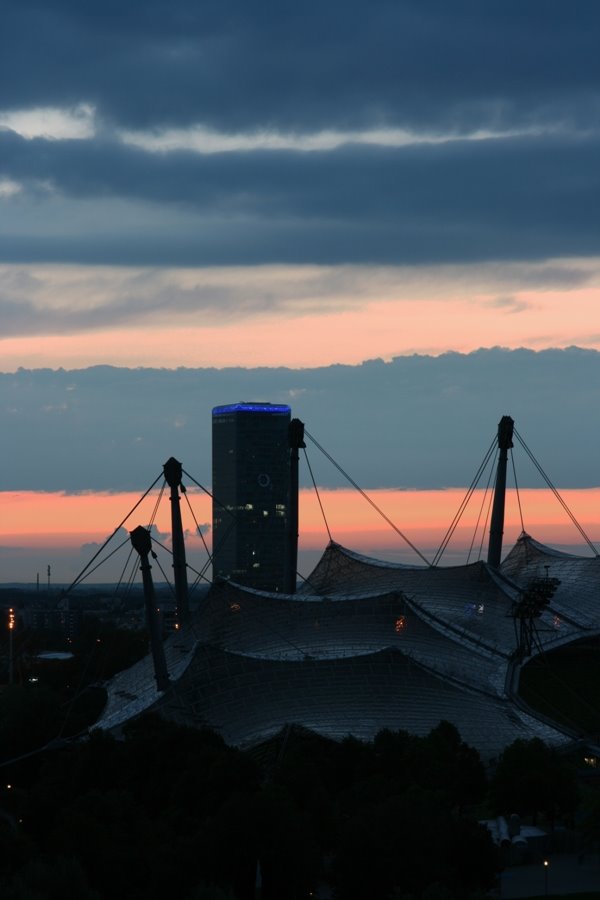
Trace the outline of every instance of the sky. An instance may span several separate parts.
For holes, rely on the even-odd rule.
[[[3,449],[0,582],[25,577],[22,546],[12,530],[14,494],[53,499],[58,523],[66,497],[83,492],[91,505],[107,493],[141,490],[169,455],[180,455],[209,484],[210,406],[245,398],[287,402],[360,484],[374,490],[442,490],[467,485],[502,415],[509,412],[555,482],[569,491],[597,487],[596,462],[600,335],[600,118],[599,7],[588,0],[571,5],[551,0],[492,2],[418,0],[282,3],[78,0],[5,0],[0,35],[0,420]],[[32,516],[28,546],[51,547]],[[324,488],[340,489],[338,475],[322,473]]]

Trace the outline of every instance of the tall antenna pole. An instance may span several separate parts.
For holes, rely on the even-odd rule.
[[[172,456],[163,466],[164,475],[170,489],[173,563],[177,612],[177,621],[180,625],[189,618],[189,605],[187,575],[187,567],[180,504],[179,487],[183,493],[185,489],[181,483],[182,471],[182,464]]]
[[[498,426],[498,440],[499,454],[493,503],[487,561],[489,565],[498,568],[501,560],[505,507],[506,481],[508,450],[513,447],[512,439],[513,435],[514,421],[510,416],[503,416]]]
[[[298,548],[299,522],[299,449],[305,448],[304,435],[304,423],[296,418],[291,420],[289,427],[290,465],[290,497],[289,520],[288,568],[287,577],[287,592],[291,594],[296,592],[296,583]]]

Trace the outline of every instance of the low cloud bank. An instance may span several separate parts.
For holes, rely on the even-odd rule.
[[[0,490],[137,491],[151,484],[170,455],[176,456],[196,479],[209,487],[211,481],[211,410],[214,405],[242,400],[264,400],[289,403],[293,414],[304,421],[308,431],[362,487],[435,488],[468,485],[495,435],[498,421],[504,413],[513,416],[517,428],[556,486],[588,487],[600,484],[596,449],[600,444],[600,422],[597,416],[600,352],[589,350],[510,351],[497,348],[466,354],[448,353],[438,357],[418,356],[399,357],[387,363],[377,359],[355,366],[336,365],[310,369],[267,368],[187,369],[131,369],[100,366],[77,370],[24,370],[0,375],[0,422],[6,463],[0,476]],[[345,485],[343,478],[308,440],[308,454],[319,484],[330,487]],[[518,446],[515,453],[520,486],[541,486],[540,478]],[[303,464],[303,484],[308,485],[310,476]]]

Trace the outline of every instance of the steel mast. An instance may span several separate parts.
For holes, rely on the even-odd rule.
[[[180,504],[179,487],[185,493],[185,487],[181,484],[182,470],[182,464],[172,456],[163,466],[164,475],[170,489],[172,540],[173,564],[177,613],[177,621],[180,625],[189,619],[189,607],[186,557]]]
[[[158,613],[149,557],[151,550],[151,538],[150,533],[144,526],[139,526],[130,532],[131,544],[138,553],[140,558],[147,620],[156,681],[158,690],[163,691],[169,687],[169,679]]]
[[[508,450],[513,447],[512,439],[513,435],[514,421],[510,416],[503,416],[498,426],[498,438],[499,456],[496,476],[493,507],[492,511],[487,563],[491,566],[498,568],[501,560],[505,507],[506,481]]]

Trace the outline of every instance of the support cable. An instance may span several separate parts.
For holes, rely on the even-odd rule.
[[[154,523],[158,510],[161,501],[165,490],[166,480],[163,480],[163,484],[157,497],[151,517],[149,522],[147,526],[147,530],[150,531]]]
[[[198,487],[212,499],[215,504],[225,511],[231,516],[235,518],[235,513],[230,509],[219,501],[211,492],[194,478],[184,469],[182,469],[183,474]]]
[[[270,617],[265,618],[257,612],[257,606],[248,604],[251,611],[251,616],[260,623],[262,627],[273,635],[275,635],[290,647],[306,658],[311,657],[305,648],[295,642],[283,631],[274,626]],[[217,600],[223,604],[231,605],[229,599],[225,596],[219,597],[217,593]]]
[[[127,515],[115,529],[98,550],[80,573],[71,584],[64,592],[63,597],[67,594],[79,583],[83,580],[84,575],[95,560],[100,555],[107,545],[117,533],[121,529],[132,514],[147,496],[163,476],[163,473],[161,472],[147,490],[140,498]],[[92,573],[87,573],[86,577]]]
[[[207,561],[204,565],[202,571],[199,573],[187,563],[187,567],[197,576],[190,588],[190,594],[194,591],[202,579],[204,579],[209,583],[210,583],[209,579],[205,576],[205,573],[212,561],[212,556],[201,528],[197,520],[186,491],[184,494],[190,512],[195,522],[197,532],[201,539],[207,555]]]
[[[494,466],[491,466],[489,472],[488,479],[480,507],[477,519],[475,526],[471,543],[467,557],[467,565],[469,564],[471,555],[478,532],[481,519],[493,476],[494,470]],[[481,556],[483,542],[485,535],[485,526],[488,520],[491,501],[487,505],[487,510],[484,528],[482,530],[482,536],[479,549],[479,559]]]
[[[511,461],[515,486],[516,493],[521,525],[521,534],[525,533],[525,528],[520,496],[517,479],[516,472],[514,457],[514,453],[511,451]]]
[[[202,580],[210,584],[212,583],[206,574],[207,571],[212,561],[209,559],[202,568],[199,572],[191,567],[190,567],[196,576],[196,579],[194,583],[193,587],[196,587]]]
[[[218,500],[206,487],[199,482],[188,472],[184,469],[182,469],[183,474],[213,500],[214,504],[229,515],[231,519],[230,524],[226,532],[222,535],[219,547],[225,543],[236,521],[236,513]],[[203,567],[200,573],[192,569],[198,577],[192,586],[192,591],[202,578],[209,583],[211,582],[205,574],[212,562],[214,551],[219,548],[213,547],[213,554],[211,554],[190,505],[191,511],[199,533],[203,541],[208,557],[208,561]],[[319,502],[329,536],[331,541],[331,535],[325,519],[325,515],[319,497]],[[315,489],[318,498],[318,491],[315,483]]]
[[[136,578],[137,573],[139,569],[139,557],[133,557],[133,547],[131,544],[131,547],[126,565],[130,565],[130,569],[125,586],[124,594],[122,596],[123,601],[131,594]]]
[[[121,574],[115,588],[115,594],[117,594],[121,585],[123,582],[128,565],[129,566],[133,553],[133,547],[134,546],[130,545],[130,549],[126,560],[121,572]]]
[[[221,540],[218,547],[221,547],[227,539],[236,521],[236,516],[235,512],[219,501],[211,492],[184,469],[182,469],[183,474],[206,494],[212,499],[213,503],[230,516],[231,520],[229,527],[226,532],[222,535]],[[213,547],[213,555],[209,553],[207,547],[208,560],[200,573],[196,573],[198,577],[192,588],[194,588],[199,581],[203,579],[210,583],[205,574],[207,570],[212,563],[214,553],[217,548]],[[213,574],[213,582],[214,580],[214,572]]]
[[[208,546],[195,515],[190,502],[187,492],[184,495],[184,496],[188,505],[189,510],[195,523],[197,532],[201,539],[205,549],[209,558],[211,555]]]
[[[130,572],[127,584],[127,590],[125,595],[126,597],[130,595],[133,589],[135,583],[136,577],[140,567],[140,563],[139,556],[133,556],[133,545],[132,548],[132,553],[130,553],[130,559],[132,559]]]
[[[71,586],[66,589],[64,596],[73,588],[77,585],[81,583],[113,556],[121,550],[130,540],[129,535],[128,537],[92,568],[87,571],[84,577],[78,576],[79,580],[77,582],[73,582]],[[94,555],[95,560],[98,554]],[[86,568],[88,568],[91,562],[90,562]]]
[[[257,613],[255,607],[253,611],[254,616],[265,630],[276,636],[289,646],[306,658],[310,656],[305,647],[301,646],[294,641],[283,631],[274,626],[270,620]]]
[[[174,588],[170,581],[161,564],[157,556],[154,556],[154,561],[158,567],[172,595],[175,599],[176,596]]]
[[[306,448],[303,448],[306,462],[311,478],[312,482],[327,532],[329,538],[329,542],[332,542],[332,536],[325,513],[318,488],[314,476],[313,471],[308,458]],[[307,432],[307,436],[311,436]]]
[[[308,431],[304,431],[306,435],[313,443],[346,479],[380,515],[420,558],[428,567],[432,565],[427,559],[410,540],[381,509],[377,505],[366,493],[316,440]]]
[[[452,537],[460,519],[473,494],[476,487],[483,473],[496,449],[497,443],[497,439],[495,436],[483,459],[458,509],[434,557],[432,564],[435,567],[439,562]]]
[[[202,581],[209,585],[212,584],[212,580],[205,574],[207,568],[209,564],[206,564],[200,572],[196,570],[192,569],[191,570],[195,576],[194,580],[189,586],[189,591],[191,597],[199,586]]]
[[[253,609],[253,615],[265,629],[276,635],[296,651],[306,656],[308,652],[289,638],[285,633],[280,631],[272,625],[273,624],[257,614],[256,609]],[[163,569],[158,558],[153,558],[170,588],[171,586]],[[172,551],[155,538],[152,538],[153,543],[158,545],[162,549],[172,555]],[[196,572],[190,565],[189,568],[198,576],[198,580],[204,576],[203,573]],[[196,629],[192,626],[192,633],[197,637]],[[226,599],[224,602],[228,602]]]
[[[596,557],[600,554],[582,527],[578,522],[566,503],[548,477],[541,466],[516,429],[514,433],[523,448],[538,471],[577,529]]]
[[[208,560],[199,573],[188,564],[188,568],[197,576],[191,587],[192,591],[202,579],[209,583],[211,582],[206,575],[206,571],[212,563],[212,556],[186,493],[185,497],[196,526],[197,532],[200,536],[204,545],[208,558]],[[184,469],[182,469],[183,474],[213,500],[218,507],[228,513],[232,521],[226,533],[222,536],[221,543],[225,542],[236,520],[236,515],[234,511],[218,501],[208,489],[200,483]],[[307,456],[306,458],[307,464],[313,483],[330,541],[332,538],[316,483]],[[300,573],[295,573],[300,577]]]
[[[481,538],[479,548],[479,553],[478,558],[481,559],[483,552],[483,547],[486,536],[489,532],[488,525],[492,511],[494,496],[494,492],[490,491],[486,514],[485,522],[481,532]],[[490,478],[492,477],[494,470],[492,467]]]
[[[192,566],[188,563],[186,563],[186,567],[197,576],[196,584],[198,580],[204,577],[204,573],[210,562],[206,563],[201,572],[199,572]],[[163,550],[172,556],[173,554],[172,549],[160,542],[156,537],[152,537],[152,543],[157,545]],[[204,579],[208,582],[208,578]]]

